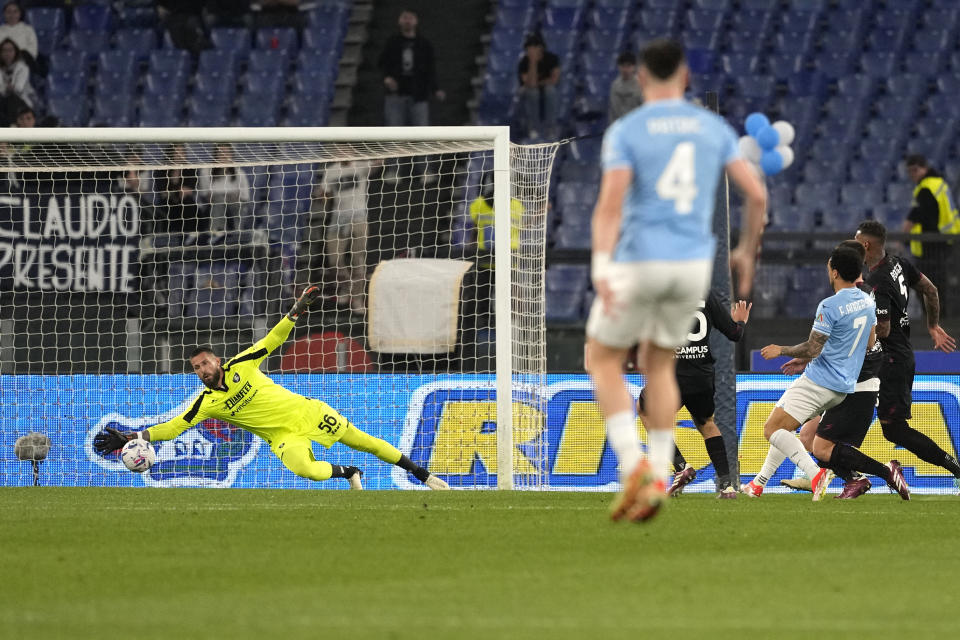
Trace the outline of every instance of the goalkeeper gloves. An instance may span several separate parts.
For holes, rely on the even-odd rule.
[[[122,432],[112,427],[106,427],[105,430],[96,435],[93,440],[93,445],[94,449],[98,454],[103,455],[120,449],[129,441],[139,436],[136,432]]]
[[[304,290],[300,297],[294,304],[286,316],[290,319],[296,321],[300,314],[308,309],[320,295],[320,289],[316,286],[310,286]]]

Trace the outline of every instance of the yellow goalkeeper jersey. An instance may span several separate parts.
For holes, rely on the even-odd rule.
[[[269,354],[285,341],[295,323],[285,316],[264,338],[227,361],[222,367],[224,390],[207,388],[200,393],[187,410],[175,418],[147,429],[150,441],[169,440],[175,438],[189,428],[208,418],[219,419],[246,430],[266,440],[271,446],[292,435],[302,435],[329,447],[344,434],[347,421],[323,402],[294,393],[277,384],[259,369],[260,365]]]

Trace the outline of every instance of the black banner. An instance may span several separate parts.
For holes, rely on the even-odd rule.
[[[101,193],[96,190],[110,184],[103,180],[72,180],[62,182],[45,193],[0,193],[0,290],[51,290],[60,291],[134,293],[136,285],[141,209],[137,195],[128,193]],[[43,185],[53,187],[55,182],[49,181]]]

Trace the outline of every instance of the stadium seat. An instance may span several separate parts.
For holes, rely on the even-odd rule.
[[[917,138],[921,140],[928,139],[934,139],[944,137],[952,138],[956,133],[960,119],[954,118],[935,118],[931,119],[925,119],[915,123]]]
[[[133,75],[137,67],[138,60],[135,52],[127,50],[114,50],[102,52],[98,57],[97,64],[98,73],[105,73]]]
[[[715,69],[715,51],[711,48],[688,47],[686,53],[688,66],[693,74],[710,75],[714,73]]]
[[[585,264],[552,264],[546,269],[545,278],[545,289],[548,291],[586,291],[589,285],[590,280],[589,267]]]
[[[717,49],[721,33],[719,30],[685,30],[680,37],[685,48],[690,49],[700,49],[712,51],[711,53]]]
[[[615,58],[623,49],[623,45],[626,34],[622,31],[618,30],[592,30],[587,32],[584,41],[585,53],[600,52],[608,55],[612,53]]]
[[[124,98],[128,102],[133,102],[132,98],[135,92],[137,78],[130,70],[118,72],[102,71],[97,74],[95,81],[95,91],[98,96],[115,96]]]
[[[851,74],[855,65],[855,53],[848,51],[831,53],[825,52],[821,53],[816,56],[816,65],[818,70],[827,77],[831,79],[837,79]]]
[[[322,3],[314,9],[307,12],[307,27],[312,30],[318,28],[346,31],[349,20],[350,7],[346,4]],[[510,6],[510,8],[521,8],[518,2],[518,6]],[[501,6],[506,6],[503,2]]]
[[[853,98],[866,99],[872,96],[876,88],[877,80],[872,76],[865,74],[853,74],[838,79],[837,84],[837,90],[839,95]]]
[[[258,73],[270,73],[281,76],[285,75],[288,58],[284,52],[276,50],[252,50],[248,62],[248,71]]]
[[[789,52],[772,54],[766,59],[767,71],[779,79],[789,82],[795,78],[795,83],[799,86],[804,85],[806,80],[810,79],[813,72],[805,69],[806,62],[806,58]],[[805,92],[798,95],[810,95]]]
[[[180,50],[156,50],[149,55],[149,71],[164,72],[181,75],[187,75],[190,65],[190,56],[186,51]]]
[[[633,0],[595,0],[595,5],[600,7],[611,8],[619,8],[623,9],[630,8],[634,4]]]
[[[288,126],[326,126],[329,116],[329,103],[315,99],[311,96],[302,97],[294,95],[291,100],[288,110],[287,123]]]
[[[842,205],[853,207],[857,206],[871,208],[884,203],[884,194],[882,186],[877,184],[851,183],[841,185],[840,197],[840,201]]]
[[[322,95],[331,96],[335,90],[335,82],[336,76],[327,71],[298,71],[294,74],[292,84],[294,94],[305,96],[317,96]]]
[[[794,205],[790,204],[780,206],[772,211],[769,229],[771,231],[783,232],[792,231],[808,231],[813,227],[814,221],[813,211],[809,207],[802,205]]]
[[[898,95],[888,95],[880,98],[874,104],[874,109],[879,117],[894,122],[905,123],[912,119],[917,107],[916,100],[912,97],[902,97]]]
[[[929,28],[916,32],[912,45],[913,49],[920,52],[939,52],[950,48],[950,42],[952,35],[952,29],[944,28]]]
[[[867,39],[867,45],[872,53],[899,53],[903,51],[906,46],[909,32],[906,24],[902,28],[894,29],[876,29],[871,32]]]
[[[868,159],[865,161],[859,161],[851,163],[849,170],[850,178],[852,182],[863,183],[872,183],[880,181],[884,181],[884,171]]]
[[[913,184],[906,182],[893,182],[886,185],[885,190],[885,201],[889,204],[893,205],[908,206],[912,198],[912,193],[914,188]]]
[[[217,96],[224,100],[228,101],[232,99],[236,91],[236,78],[228,71],[218,73],[214,72],[195,75],[193,92],[209,96]]]
[[[313,71],[328,70],[336,76],[339,69],[339,64],[337,59],[333,58],[326,52],[314,52],[302,50],[297,57],[296,66],[298,70],[311,72]],[[517,69],[514,67],[513,72]]]
[[[219,71],[222,72],[228,72],[236,74],[240,65],[240,61],[236,52],[227,50],[217,49],[208,49],[201,52],[198,59],[197,74],[206,74]]]
[[[548,323],[576,323],[580,321],[583,307],[583,292],[575,291],[548,291],[546,297],[546,307],[545,318]]]
[[[812,210],[827,210],[835,208],[838,203],[838,185],[835,183],[829,183],[823,182],[816,184],[808,184],[804,183],[797,186],[795,190],[795,200],[796,204],[804,206]]]
[[[927,92],[927,82],[925,78],[912,74],[902,74],[889,77],[885,79],[884,83],[887,93],[917,100],[924,96]]]
[[[921,13],[921,30],[924,32],[929,29],[943,29],[950,33],[956,29],[960,15],[953,7],[949,9],[927,9]]]
[[[251,47],[251,37],[249,29],[237,28],[219,27],[210,30],[210,39],[215,48],[223,50],[235,51],[239,55],[245,58]]]
[[[286,79],[285,75],[274,73],[268,71],[264,72],[248,71],[241,82],[244,94],[255,94],[267,99],[272,96],[275,97],[281,97],[285,94],[284,87]]]
[[[827,231],[845,232],[849,233],[853,232],[861,221],[867,218],[872,208],[862,204],[850,203],[842,206],[835,206],[829,209],[823,209],[820,226],[822,230]],[[836,241],[829,241],[832,246]]]
[[[303,32],[303,49],[318,52],[324,52],[328,55],[335,54],[339,57],[339,53],[341,49],[343,41],[342,33],[337,32],[314,30],[307,30]]]
[[[914,51],[903,54],[903,62],[904,70],[908,73],[926,77],[931,77],[936,75],[940,72],[943,65],[943,53],[939,51],[931,52],[918,52]]]
[[[644,34],[648,36],[652,34],[655,38],[658,35],[671,35],[675,33],[679,22],[678,13],[675,9],[671,10],[660,10],[650,7],[645,7],[639,11],[639,25],[642,26]]]
[[[134,28],[138,29],[143,28],[154,29],[157,24],[157,16],[154,7],[145,6],[135,7],[122,6],[117,8],[117,22],[120,27],[125,28]]]
[[[169,96],[182,102],[186,92],[187,78],[185,75],[174,73],[167,71],[155,71],[151,70],[145,77],[144,92],[145,97],[150,96],[152,100],[158,97]]]
[[[127,51],[136,53],[138,58],[142,59],[146,59],[150,52],[155,49],[157,45],[156,39],[156,33],[153,29],[137,28],[125,28],[117,31],[114,36],[115,49],[119,51]]]
[[[181,125],[182,99],[170,100],[162,94],[147,96],[146,93],[139,109],[139,116],[138,125],[142,127],[167,127]]]
[[[82,4],[77,6],[73,10],[72,21],[73,29],[77,29],[87,31],[109,31],[112,25],[112,12],[109,6],[93,4]]]
[[[763,98],[770,99],[773,97],[775,89],[775,80],[772,76],[752,75],[740,76],[735,78],[735,83],[738,93],[743,97],[748,99],[753,98]]]
[[[580,7],[547,7],[544,13],[544,23],[546,28],[556,30],[577,30],[582,20],[583,13]]]
[[[92,122],[95,125],[115,127],[128,127],[133,125],[133,101],[129,95],[101,92],[95,101]]]
[[[557,230],[554,236],[555,244],[555,248],[560,249],[589,249],[591,245],[591,237],[588,229],[561,225]]]
[[[75,95],[63,96],[51,97],[48,101],[48,111],[59,119],[61,126],[70,127],[78,127],[87,126],[88,122],[88,109],[86,99]]]
[[[617,7],[601,7],[597,6],[588,15],[587,25],[593,30],[622,32],[627,25],[628,13],[626,9]]]
[[[276,126],[279,112],[280,96],[271,96],[267,94],[248,93],[241,96],[238,107],[238,116],[237,121],[240,126],[260,127],[265,126]]]
[[[814,32],[810,31],[781,31],[776,35],[774,40],[776,50],[786,52],[790,52],[797,55],[812,57],[811,53],[814,47],[816,39]]]
[[[102,52],[109,49],[109,34],[103,31],[89,31],[74,29],[67,34],[65,41],[66,46],[71,49],[77,54],[86,56],[88,60],[95,58]]]
[[[298,39],[296,30],[291,28],[263,28],[257,30],[255,36],[255,43],[257,48],[263,50],[271,50],[285,52],[289,55],[295,55],[299,47]]]
[[[862,34],[865,22],[865,16],[863,10],[859,9],[851,10],[841,10],[832,10],[826,23],[826,30],[825,35],[845,34],[849,40],[858,41]]]
[[[194,127],[227,126],[229,122],[230,103],[215,95],[199,95],[195,92],[190,102],[188,117],[188,125]]]
[[[726,54],[721,57],[722,65],[724,71],[727,75],[744,77],[756,73],[758,68],[758,56],[750,54]]]
[[[547,47],[546,48],[556,54],[561,60],[572,52],[579,36],[579,31],[571,30],[543,29],[542,34]]]
[[[889,52],[867,52],[861,57],[860,64],[863,72],[874,77],[883,78],[893,75],[899,72],[899,67],[900,59],[898,54]]]
[[[706,9],[689,9],[685,14],[685,22],[688,29],[707,31],[718,31],[722,29],[725,17],[725,13],[721,11]]]
[[[62,97],[82,95],[86,95],[88,79],[86,72],[62,71],[50,71],[47,78],[47,96],[51,98],[55,96]]]

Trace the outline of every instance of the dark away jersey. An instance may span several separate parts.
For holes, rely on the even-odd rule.
[[[897,360],[907,360],[913,357],[910,339],[910,320],[907,310],[909,290],[918,284],[922,275],[911,263],[897,256],[888,254],[874,267],[868,273],[866,281],[873,289],[877,310],[877,320],[881,322],[890,320],[890,332],[886,338],[881,338],[883,349],[887,354]]]
[[[883,360],[883,349],[881,341],[877,339],[874,344],[873,348],[867,351],[864,360],[857,382],[862,382],[870,379],[879,377],[879,373]],[[872,288],[867,283],[861,283],[857,286],[866,293],[873,295]]]
[[[699,377],[712,379],[714,374],[714,358],[710,350],[710,335],[713,328],[717,329],[733,342],[739,341],[743,334],[744,323],[734,322],[728,309],[722,304],[717,296],[711,291],[697,312],[688,338],[689,342],[686,346],[677,348],[675,352],[677,361],[676,376],[686,378]]]

